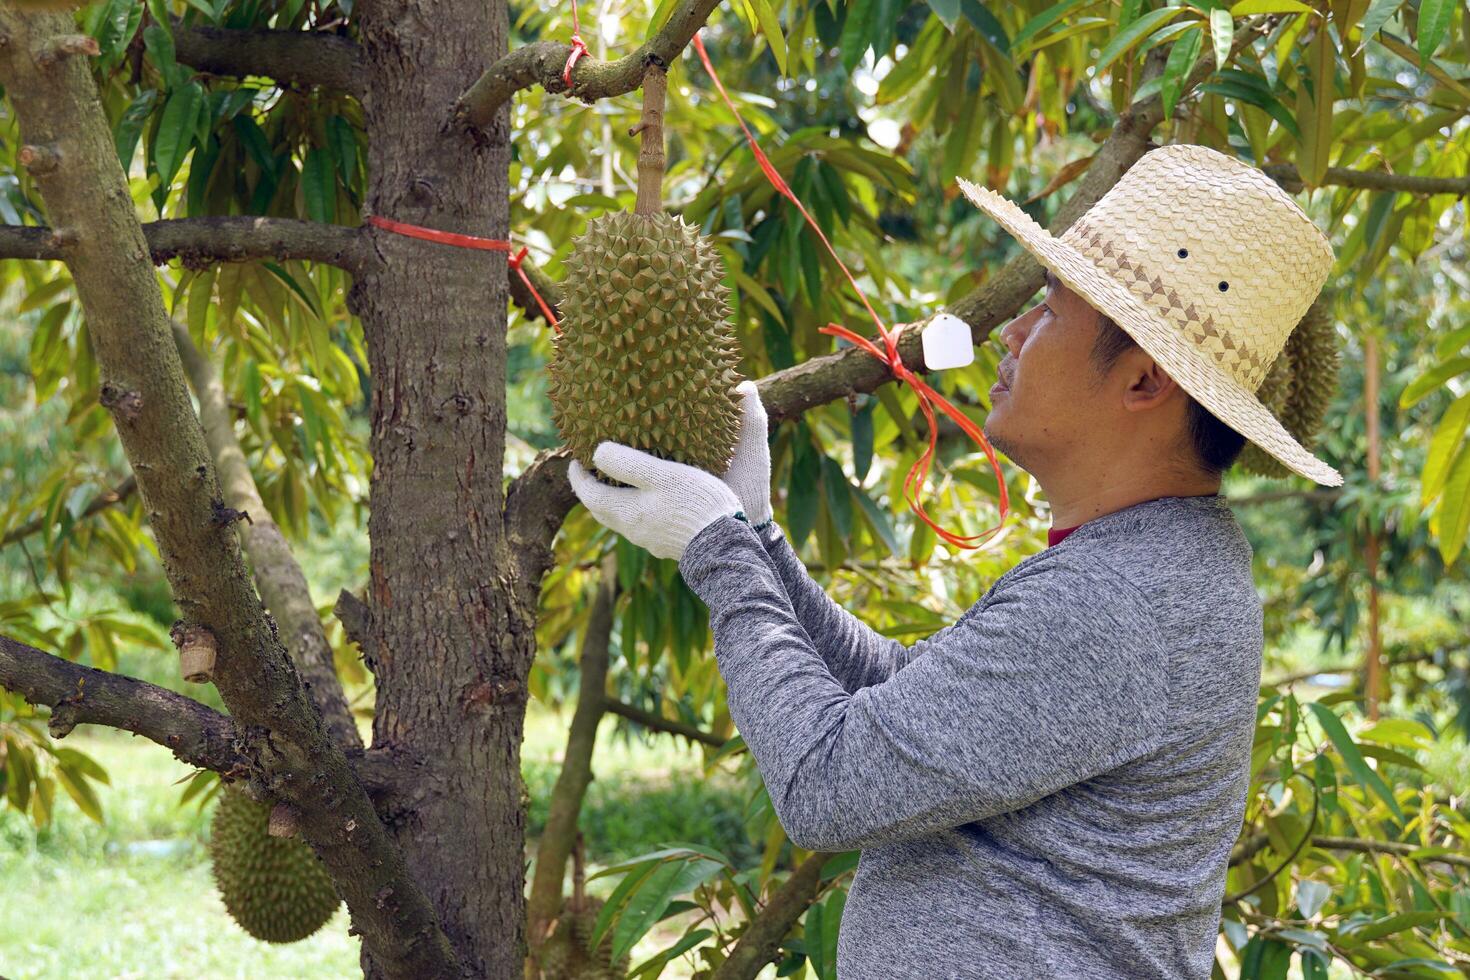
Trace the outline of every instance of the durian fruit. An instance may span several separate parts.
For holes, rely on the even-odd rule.
[[[572,851],[573,873],[573,894],[565,903],[552,932],[536,953],[542,980],[624,980],[630,967],[631,955],[625,952],[615,963],[611,959],[613,929],[608,930],[594,951],[590,942],[598,916],[605,903],[602,899],[585,894],[584,847],[582,835],[578,831]]]
[[[731,462],[741,423],[739,355],[719,253],[691,224],[663,212],[658,192],[662,172],[662,70],[653,68],[644,80],[644,151],[639,158],[639,200],[634,213],[614,213],[591,219],[564,264],[560,332],[553,337],[554,356],[548,367],[548,391],[554,423],[576,459],[594,475],[593,452],[600,441],[612,440],[720,475]],[[650,99],[657,99],[657,120],[650,125]]]
[[[630,968],[631,956],[627,952],[615,963],[611,961],[613,930],[609,929],[595,951],[589,945],[597,918],[604,904],[602,899],[584,895],[580,900],[575,896],[567,901],[552,933],[539,951],[543,980],[623,980]]]
[[[271,806],[256,802],[238,789],[227,787],[222,791],[213,819],[209,844],[215,881],[228,913],[247,933],[260,940],[277,943],[295,942],[311,935],[329,920],[341,901],[329,876],[310,846],[298,837],[271,837],[267,831]]]
[[[1306,448],[1311,449],[1338,385],[1340,354],[1338,338],[1331,316],[1332,296],[1324,290],[1308,309],[1289,336],[1281,352],[1256,394],[1288,432]],[[1279,478],[1288,476],[1292,471],[1253,443],[1248,442],[1236,462],[1242,469],[1266,477]]]

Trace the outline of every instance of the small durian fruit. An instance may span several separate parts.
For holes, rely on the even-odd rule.
[[[612,440],[719,475],[732,461],[741,423],[739,349],[729,317],[728,289],[718,251],[691,225],[662,211],[660,190],[663,171],[662,119],[664,72],[655,66],[645,76],[638,200],[634,213],[614,213],[591,219],[564,263],[560,331],[553,338],[554,355],[548,367],[548,390],[554,424],[576,459],[605,482],[616,483],[596,472],[592,457],[598,442]]]
[[[595,925],[605,901],[585,894],[585,884],[583,840],[579,831],[573,847],[573,894],[565,903],[552,932],[538,952],[542,980],[622,980],[630,967],[631,955],[625,952],[615,963],[611,959],[613,930],[609,929],[595,949],[590,945]]]
[[[341,901],[330,878],[311,847],[298,837],[272,837],[269,833],[270,805],[258,803],[239,790],[227,786],[222,792],[214,815],[209,845],[215,882],[228,913],[246,932],[257,939],[275,943],[291,943],[310,936],[329,920]]]
[[[1311,305],[1293,330],[1256,394],[1292,436],[1308,449],[1312,448],[1337,387],[1340,364],[1339,340],[1331,316],[1332,296],[1324,290]],[[1236,461],[1242,469],[1261,476],[1279,478],[1288,476],[1291,472],[1286,466],[1249,441]]]
[[[541,967],[544,980],[622,980],[630,967],[631,955],[626,953],[615,963],[611,961],[613,930],[609,929],[595,950],[590,947],[590,941],[597,918],[604,904],[602,899],[584,895],[580,900],[574,896],[566,904],[551,935],[541,949]]]

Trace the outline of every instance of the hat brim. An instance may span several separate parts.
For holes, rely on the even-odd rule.
[[[1077,292],[1118,324],[1185,390],[1216,417],[1296,473],[1325,486],[1341,486],[1343,476],[1300,444],[1250,389],[1243,386],[1208,355],[1189,342],[1174,325],[1142,302],[1134,293],[1081,252],[1053,236],[1012,201],[991,190],[958,177],[959,188],[973,204],[995,220],[1073,292]]]

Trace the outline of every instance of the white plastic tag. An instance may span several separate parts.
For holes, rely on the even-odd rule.
[[[930,370],[936,371],[967,366],[973,362],[975,357],[970,328],[963,320],[951,314],[939,313],[922,330],[922,343],[925,365]]]

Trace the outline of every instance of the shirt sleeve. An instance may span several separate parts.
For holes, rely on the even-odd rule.
[[[1169,673],[1158,628],[1142,594],[1111,570],[1073,565],[1055,555],[1003,576],[975,611],[889,679],[849,693],[834,677],[799,621],[754,529],[732,517],[723,517],[697,533],[678,563],[685,581],[709,608],[717,662],[727,686],[730,714],[751,751],[788,838],[805,849],[834,851],[870,847],[955,827],[1021,807],[1156,749],[1164,739]]]
[[[953,629],[951,625],[909,647],[872,629],[830,597],[810,575],[780,526],[773,520],[755,531],[778,574],[797,619],[804,628],[831,674],[848,694],[885,680]]]

